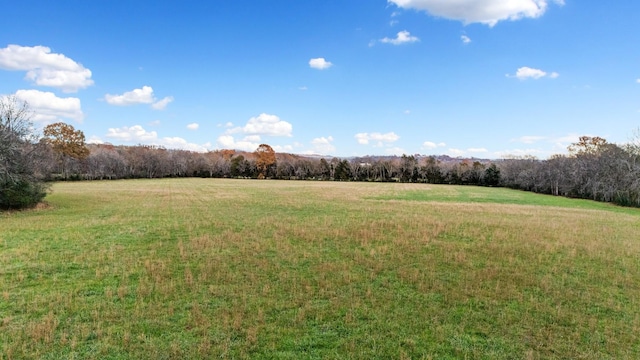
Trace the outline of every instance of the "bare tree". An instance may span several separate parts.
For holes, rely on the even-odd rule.
[[[27,103],[19,101],[15,96],[0,97],[0,208],[21,208],[34,205],[41,201],[46,195],[46,187],[42,181],[37,168],[38,162],[38,152],[42,149],[35,142],[36,136],[32,133],[31,112]]]

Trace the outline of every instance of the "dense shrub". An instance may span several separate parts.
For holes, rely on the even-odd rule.
[[[40,182],[31,182],[24,180],[12,183],[8,182],[0,184],[0,209],[18,209],[30,207],[35,205],[42,201],[46,195],[46,185]]]

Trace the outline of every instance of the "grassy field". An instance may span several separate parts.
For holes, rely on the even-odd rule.
[[[227,358],[288,359],[640,359],[640,210],[493,188],[399,184],[193,179],[56,183],[47,199],[49,206],[29,211],[0,214],[0,359],[128,359]]]

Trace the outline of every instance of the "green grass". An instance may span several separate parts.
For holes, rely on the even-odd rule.
[[[302,358],[343,359],[399,358],[426,359],[638,359],[640,350],[640,211],[580,200],[563,199],[503,189],[407,184],[176,179],[67,183],[56,183],[47,199],[49,208],[0,214],[0,359],[42,358],[125,359],[219,358],[298,359]]]
[[[626,208],[607,203],[578,199],[572,199],[556,196],[538,194],[522,191],[504,188],[495,188],[471,186],[455,186],[429,185],[422,189],[396,192],[376,197],[382,200],[410,200],[417,201],[450,202],[484,203],[529,205],[562,207],[611,211],[629,214],[640,214],[640,209],[634,208]]]

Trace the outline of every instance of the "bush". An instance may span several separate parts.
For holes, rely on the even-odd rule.
[[[44,199],[46,195],[46,187],[43,183],[26,181],[22,180],[14,183],[5,182],[0,187],[0,209],[17,209],[26,208],[34,206]]]

